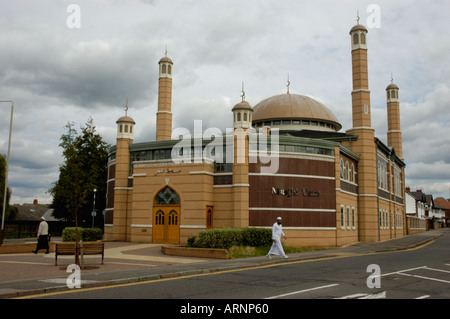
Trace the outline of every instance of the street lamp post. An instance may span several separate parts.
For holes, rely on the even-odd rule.
[[[13,101],[6,100],[4,101],[0,101],[2,103],[11,103],[11,113],[10,122],[9,137],[8,150],[6,162],[5,173],[5,180],[4,195],[3,206],[2,215],[2,219],[0,233],[0,245],[3,244],[4,232],[4,225],[6,210],[7,187],[8,179],[9,165],[10,153],[11,137],[13,118],[13,113],[14,105]]]
[[[94,220],[96,215],[95,202],[96,191],[98,190],[95,189],[93,190],[94,194],[93,204],[92,219],[92,228],[94,228]]]

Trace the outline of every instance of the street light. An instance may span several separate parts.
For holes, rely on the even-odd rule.
[[[97,189],[95,189],[93,190],[94,194],[93,204],[92,219],[92,228],[94,228],[94,219],[96,215],[95,202],[95,198]]]
[[[10,122],[9,137],[8,150],[6,163],[5,172],[5,178],[4,197],[3,204],[2,219],[0,233],[0,245],[3,244],[4,232],[4,223],[6,211],[6,207],[7,187],[8,178],[9,166],[10,151],[11,139],[12,125],[13,119],[13,112],[14,106],[13,101],[7,100],[3,101],[0,101],[2,103],[11,103],[11,113]]]

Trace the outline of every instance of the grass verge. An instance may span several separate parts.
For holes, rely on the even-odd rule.
[[[231,259],[251,257],[264,256],[267,254],[270,249],[271,245],[264,246],[255,247],[245,246],[234,246],[228,249],[229,257]],[[298,247],[293,247],[287,246],[283,244],[283,248],[286,254],[306,252],[327,249],[325,248],[320,248]]]

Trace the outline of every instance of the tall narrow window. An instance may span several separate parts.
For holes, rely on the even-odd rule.
[[[206,224],[207,228],[212,228],[213,226],[213,210],[214,210],[213,206],[207,206],[207,214],[206,219],[207,217]]]
[[[358,33],[355,33],[353,36],[353,44],[355,45],[359,44],[359,37]]]
[[[361,44],[365,45],[366,43],[366,37],[364,33],[361,33]]]
[[[165,74],[166,74],[166,66],[164,63],[162,66],[162,73]]]

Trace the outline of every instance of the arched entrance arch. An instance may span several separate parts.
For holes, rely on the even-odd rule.
[[[180,239],[180,211],[181,213],[180,199],[179,195],[169,187],[165,187],[155,196],[153,211],[153,243],[179,243]]]

